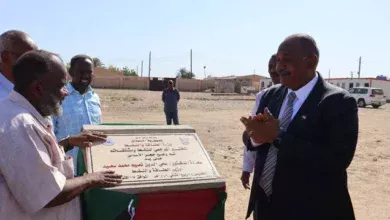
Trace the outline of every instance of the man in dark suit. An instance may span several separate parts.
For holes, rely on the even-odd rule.
[[[247,144],[249,150],[257,150],[255,170],[247,216],[247,219],[253,211],[255,220],[346,220],[355,219],[352,205],[348,191],[346,170],[351,162],[355,151],[358,135],[358,118],[356,101],[345,91],[326,82],[316,70],[319,58],[319,51],[313,38],[303,34],[296,34],[286,38],[278,48],[277,59],[277,70],[280,75],[282,85],[277,85],[269,89],[262,99],[255,118],[249,119],[242,116],[241,120],[252,137]]]

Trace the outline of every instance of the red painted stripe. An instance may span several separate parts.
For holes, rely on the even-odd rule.
[[[163,220],[198,220],[207,219],[207,214],[215,207],[218,202],[218,189],[208,189],[206,190],[201,190],[163,193],[143,194],[139,194],[139,202],[136,208],[134,220],[150,220],[154,219]]]

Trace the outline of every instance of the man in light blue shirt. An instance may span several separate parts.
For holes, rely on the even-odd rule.
[[[33,40],[25,33],[21,31],[15,30],[7,31],[0,35],[0,81],[0,101],[6,99],[12,91],[14,86],[13,83],[14,79],[12,75],[12,69],[16,62],[19,57],[25,53],[32,50],[37,49],[37,47]]]
[[[83,55],[76,55],[71,60],[69,73],[72,78],[72,81],[66,85],[69,94],[62,103],[63,110],[63,114],[60,116],[53,117],[53,124],[54,132],[58,140],[61,140],[70,136],[75,135],[80,133],[83,125],[92,124],[101,124],[101,109],[99,96],[90,86],[93,76],[93,61],[89,56]],[[66,153],[74,158],[75,175],[77,173],[77,158],[79,147],[74,147],[73,149],[66,152]]]

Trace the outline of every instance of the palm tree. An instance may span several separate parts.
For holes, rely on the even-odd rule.
[[[185,68],[180,68],[177,73],[177,76],[175,77],[180,78],[184,78],[191,79],[195,77],[195,74],[189,71]]]
[[[92,59],[94,67],[104,67],[104,65],[99,58],[95,57]]]

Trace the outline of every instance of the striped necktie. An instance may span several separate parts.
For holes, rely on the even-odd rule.
[[[278,149],[271,145],[271,146],[268,152],[266,160],[260,179],[259,183],[262,188],[268,197],[272,194],[272,184],[276,166]],[[293,113],[293,105],[296,98],[296,94],[294,92],[290,92],[288,96],[287,104],[283,113],[283,116],[281,117],[279,125],[280,125],[280,130],[286,131],[291,121]]]

